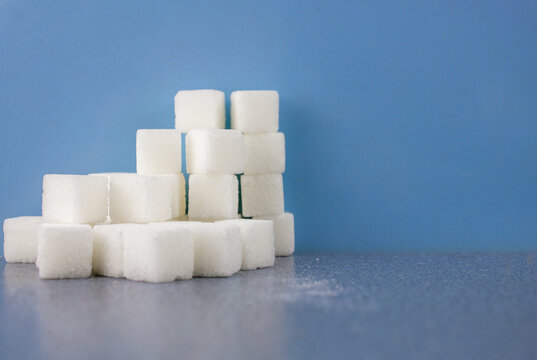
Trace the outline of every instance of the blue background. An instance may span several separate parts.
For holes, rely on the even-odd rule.
[[[286,208],[296,214],[297,250],[537,250],[537,3],[533,1],[398,1],[391,2],[323,1],[146,1],[0,1],[0,218],[40,214],[42,176],[46,173],[85,173],[105,171],[135,171],[135,133],[138,128],[173,128],[173,96],[178,89],[213,88],[229,92],[239,89],[278,89],[281,98],[280,125],[287,142],[287,170],[284,176]]]

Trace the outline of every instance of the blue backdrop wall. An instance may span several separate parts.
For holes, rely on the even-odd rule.
[[[239,89],[278,89],[281,100],[280,124],[287,141],[287,170],[284,177],[286,208],[296,214],[297,250],[537,250],[537,10],[536,1],[278,1],[25,1],[0,0],[0,218],[40,213],[42,175],[46,173],[86,173],[104,171],[135,171],[135,133],[138,128],[173,128],[173,96],[178,89],[213,88],[229,92]]]

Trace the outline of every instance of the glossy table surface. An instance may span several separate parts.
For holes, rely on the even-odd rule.
[[[287,258],[278,258],[274,268],[244,272],[225,279],[197,279],[167,284],[151,284],[96,277],[82,280],[40,280],[34,265],[0,263],[0,347],[3,359],[33,358],[64,359],[288,359],[537,359],[537,253],[359,254],[306,253]]]

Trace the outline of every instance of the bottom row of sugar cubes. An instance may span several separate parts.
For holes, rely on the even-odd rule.
[[[91,276],[92,272],[97,275],[149,282],[165,282],[196,277],[228,277],[240,271],[273,266],[275,256],[290,256],[294,250],[293,214],[285,214],[254,219],[237,219],[212,222],[174,221],[146,224],[115,224],[89,225],[44,223],[41,217],[23,217],[8,219],[4,222],[4,254],[8,262],[36,262],[41,278],[82,278]]]

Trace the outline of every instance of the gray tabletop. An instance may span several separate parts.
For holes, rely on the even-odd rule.
[[[149,284],[118,279],[94,278],[83,280],[40,280],[33,265],[1,263],[0,348],[4,359],[27,358],[69,359],[101,358],[133,359],[137,358],[226,359],[284,359],[288,358],[327,359],[537,359],[537,257],[535,253],[515,254],[341,254],[309,253],[287,258],[278,258],[274,268],[244,272],[227,279],[197,279],[167,284]]]

